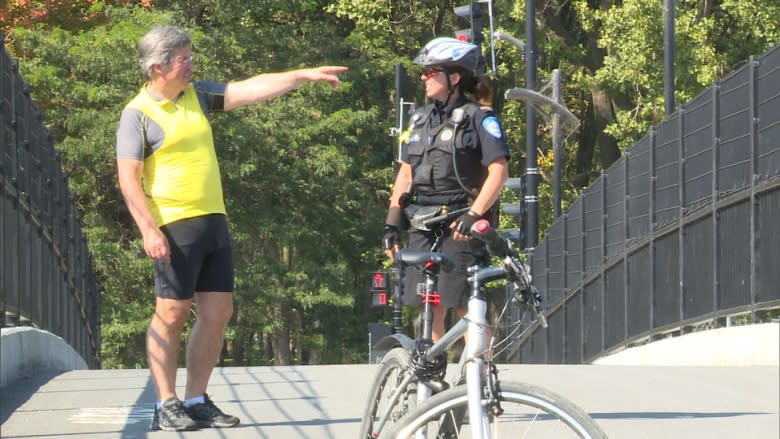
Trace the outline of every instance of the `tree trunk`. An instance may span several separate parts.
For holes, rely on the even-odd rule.
[[[263,342],[262,346],[263,350],[263,356],[266,361],[273,360],[273,344],[271,335],[268,333],[263,333],[262,336]]]
[[[292,359],[290,345],[289,319],[286,305],[282,304],[276,304],[273,309],[274,321],[276,324],[271,335],[271,340],[273,352],[273,361],[274,365],[288,365],[292,364]]]
[[[599,153],[601,168],[606,169],[619,158],[621,154],[615,138],[605,133],[605,128],[614,121],[614,114],[611,103],[607,94],[603,89],[597,87],[592,90],[593,113],[594,117],[594,125]]]
[[[242,329],[242,325],[236,325],[237,330],[234,339],[230,343],[229,351],[233,360],[233,366],[243,366],[248,364],[245,357],[247,341],[247,336]]]
[[[573,182],[574,186],[578,189],[587,187],[591,181],[591,175],[593,167],[593,157],[596,141],[595,131],[592,126],[593,124],[593,107],[592,102],[588,102],[587,109],[579,135],[578,147],[576,151],[575,160],[575,168],[576,174]]]

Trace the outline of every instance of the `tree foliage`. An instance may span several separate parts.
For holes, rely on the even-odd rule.
[[[153,302],[151,267],[117,187],[113,141],[120,111],[143,84],[136,61],[136,42],[153,24],[168,23],[189,29],[196,56],[196,77],[213,80],[241,79],[259,73],[322,64],[349,65],[340,90],[312,83],[273,101],[214,116],[213,124],[233,240],[236,270],[235,313],[227,332],[225,364],[277,364],[363,361],[367,324],[365,274],[385,262],[378,245],[392,173],[393,139],[386,135],[395,118],[395,65],[400,64],[410,72],[403,99],[424,103],[411,59],[426,41],[468,26],[451,12],[459,4],[448,0],[385,1],[359,0],[230,1],[218,0],[168,1],[73,2],[13,1],[0,7],[0,18],[8,35],[7,47],[15,57],[59,149],[88,239],[102,292],[102,354],[104,367],[145,367],[144,337]],[[638,0],[549,0],[536,2],[538,90],[556,68],[563,72],[563,101],[582,122],[580,131],[565,141],[565,201],[572,201],[591,179],[663,118],[663,3]],[[780,0],[677,0],[676,5],[676,101],[683,104],[752,55],[761,53],[780,41]],[[523,55],[507,42],[496,42],[496,103],[512,150],[511,176],[524,173],[525,109],[521,102],[503,100],[504,90],[525,85]],[[550,126],[542,119],[538,127],[539,166],[542,172],[540,231],[551,223],[549,178],[551,165]],[[525,2],[494,0],[495,28],[521,39],[525,32]]]

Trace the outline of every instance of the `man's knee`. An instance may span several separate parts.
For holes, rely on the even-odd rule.
[[[197,293],[195,300],[198,319],[213,324],[226,324],[231,317],[234,311],[232,298],[232,294],[228,293]]]
[[[191,310],[191,301],[185,300],[161,299],[158,297],[155,310],[155,317],[160,320],[160,322],[167,326],[175,328],[182,327],[189,317]]]

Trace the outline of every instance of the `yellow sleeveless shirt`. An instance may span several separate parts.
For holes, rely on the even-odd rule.
[[[148,207],[158,226],[162,226],[178,220],[216,213],[226,214],[223,197],[220,174],[210,125],[200,106],[193,84],[189,84],[176,103],[165,99],[157,101],[144,88],[127,106],[137,109],[160,126],[164,135],[162,144],[156,151],[144,158],[143,185]]]

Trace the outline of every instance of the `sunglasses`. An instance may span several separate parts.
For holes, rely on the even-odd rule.
[[[430,79],[443,72],[445,70],[430,68],[426,68],[423,72],[421,76],[423,80],[427,80]]]

